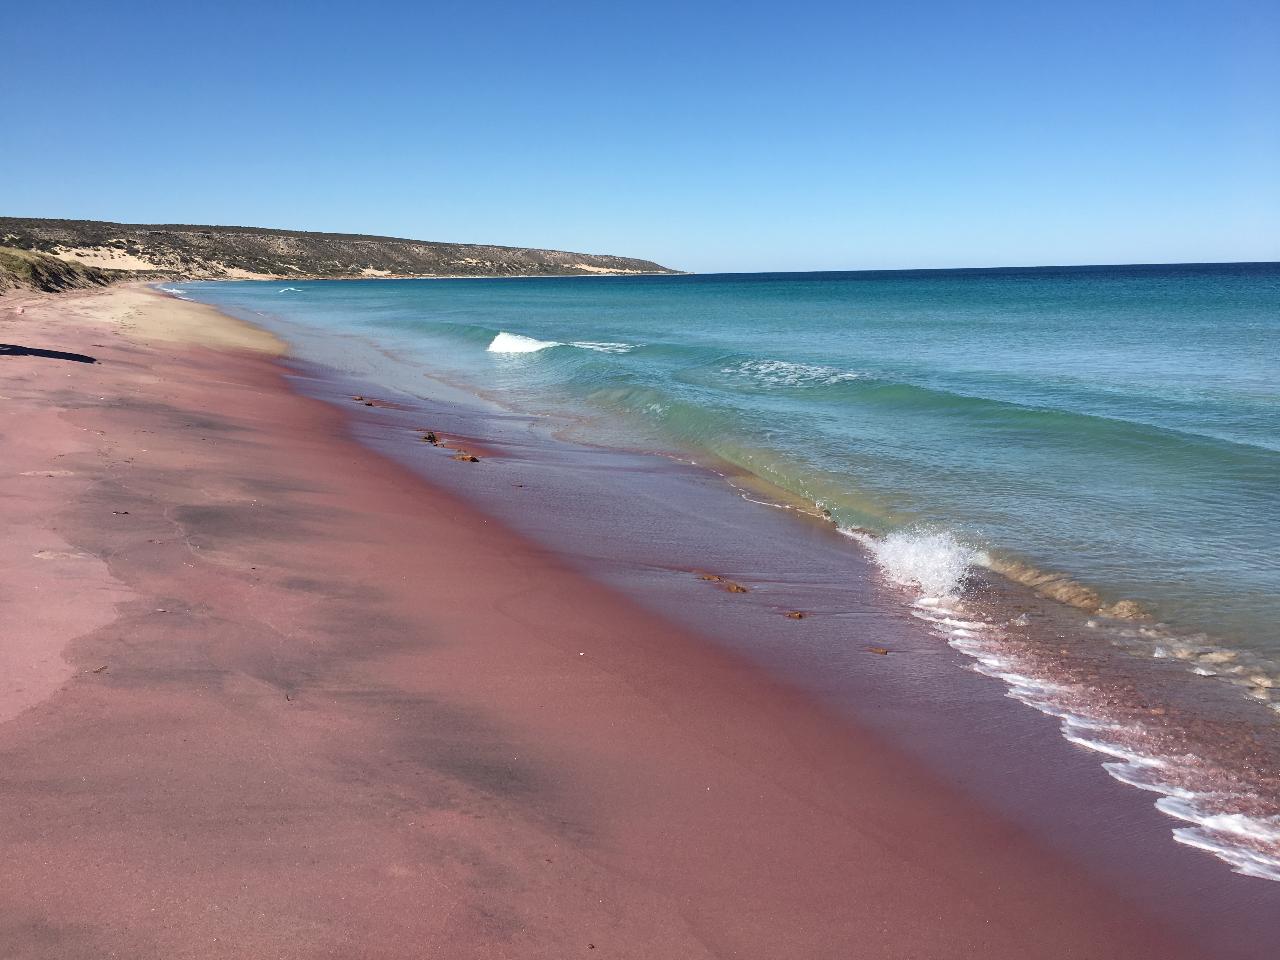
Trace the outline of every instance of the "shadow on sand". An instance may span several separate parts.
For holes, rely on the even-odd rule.
[[[0,356],[26,356],[78,362],[83,363],[97,363],[96,358],[88,355],[29,347],[11,344],[0,344]]]

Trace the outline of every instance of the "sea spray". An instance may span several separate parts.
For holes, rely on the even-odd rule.
[[[964,544],[951,532],[916,527],[895,531],[879,539],[858,531],[841,530],[867,546],[881,572],[890,580],[898,585],[917,588],[926,596],[940,598],[961,596],[973,565],[985,563],[985,554]]]

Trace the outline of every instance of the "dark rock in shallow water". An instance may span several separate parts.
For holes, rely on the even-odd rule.
[[[793,610],[786,613],[786,616],[791,619],[798,620],[803,619],[807,616],[804,612],[797,610]]]

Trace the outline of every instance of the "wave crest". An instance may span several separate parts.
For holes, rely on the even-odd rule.
[[[493,339],[487,348],[487,352],[513,354],[530,353],[561,345],[559,342],[538,340],[527,336],[500,331]]]
[[[791,387],[828,385],[860,379],[862,375],[828,366],[773,359],[747,360],[720,369],[721,373],[770,386],[786,386]]]
[[[570,345],[576,348],[598,352],[616,354],[627,353],[636,348],[634,344],[619,342],[581,341],[575,341]]]
[[[618,354],[627,353],[636,348],[634,344],[610,341],[576,341],[567,343],[549,340],[542,340],[521,334],[500,331],[493,338],[487,348],[487,352],[513,354],[538,352],[552,347],[569,346],[580,349],[609,354]]]

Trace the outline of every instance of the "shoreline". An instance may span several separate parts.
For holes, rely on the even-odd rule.
[[[1280,663],[1241,640],[1239,632],[1215,632],[1214,626],[1195,619],[1186,620],[1162,607],[1160,599],[1132,583],[1122,583],[1073,567],[1067,560],[1036,556],[1035,540],[1003,540],[989,548],[981,536],[961,544],[971,555],[971,563],[1037,594],[1079,611],[1082,625],[1087,617],[1097,621],[1089,626],[1105,634],[1109,642],[1133,648],[1141,656],[1167,657],[1183,662],[1189,672],[1233,684],[1241,696],[1267,701],[1266,688],[1280,684]],[[704,462],[711,457],[717,461],[708,468],[746,487],[760,487],[767,499],[815,513],[830,506],[840,510],[841,491],[830,486],[803,493],[786,486],[786,480],[773,480],[745,463],[698,447],[695,440],[655,436],[650,444],[634,447],[614,436],[603,443]],[[881,516],[844,518],[841,529],[850,534],[870,534],[875,540],[908,522],[885,514]],[[254,310],[235,315],[287,331],[293,326],[306,337],[307,328],[275,315]],[[430,374],[432,381],[494,400],[480,386],[451,379],[435,368]],[[630,413],[585,413],[587,419],[615,419],[630,429],[646,430],[644,421]],[[1218,669],[1226,661],[1240,664],[1244,672]],[[557,417],[565,411],[543,406],[542,413]],[[1259,683],[1248,682],[1251,675],[1269,675]],[[867,491],[855,489],[848,495],[855,500]],[[584,346],[573,342],[556,346]]]
[[[14,483],[36,521],[23,543],[59,536],[71,573],[33,566],[14,594],[42,591],[85,620],[53,630],[32,621],[46,656],[66,655],[72,671],[0,728],[6,778],[0,821],[12,842],[5,872],[10,956],[204,956],[229,956],[402,956],[407,949],[453,956],[559,956],[594,948],[615,956],[811,956],[1156,957],[1251,955],[1242,944],[1222,952],[1147,914],[1064,856],[987,809],[868,728],[860,728],[748,662],[577,572],[548,550],[350,438],[355,423],[340,410],[292,391],[266,340],[247,351],[244,330],[210,309],[143,291],[106,291],[85,297],[27,298],[21,316],[0,300],[6,341],[97,356],[98,365],[5,356],[6,449],[27,442]],[[204,343],[187,343],[196,309]]]
[[[746,496],[702,463],[636,450],[565,441],[553,422],[500,407],[475,408],[468,399],[427,400],[293,359],[295,388],[351,413],[350,431],[360,442],[498,518],[569,561],[586,576],[612,586],[662,617],[674,611],[702,637],[752,661],[959,786],[985,807],[1079,862],[1166,919],[1181,921],[1186,912],[1220,923],[1242,943],[1270,934],[1271,925],[1248,918],[1250,907],[1275,902],[1280,889],[1254,878],[1245,845],[1219,846],[1196,830],[1206,815],[1192,808],[1171,812],[1151,800],[1156,781],[1132,778],[1153,757],[1178,758],[1213,744],[1232,746],[1225,759],[1263,778],[1275,765],[1257,731],[1258,711],[1221,688],[1206,718],[1198,689],[1190,703],[1177,699],[1193,686],[1177,662],[1141,660],[1097,688],[1108,659],[1092,635],[1071,651],[1061,648],[1075,612],[994,574],[981,581],[963,610],[946,610],[884,581],[867,552],[854,546],[828,521]],[[426,424],[477,449],[489,465],[479,473],[462,472],[419,439]],[[695,583],[705,571],[727,572],[759,598],[717,603]],[[971,631],[1006,621],[1011,609],[1035,624],[1028,637],[991,634],[1006,649],[992,650]],[[1200,792],[1218,789],[1232,772],[1208,763],[1203,770],[1170,770]],[[856,662],[871,648],[844,634],[852,626],[891,645],[895,655],[874,668]],[[1129,744],[1114,746],[1096,733],[1119,720]],[[785,610],[809,609],[804,626],[777,627]],[[382,398],[373,411],[350,401],[355,393]],[[507,481],[532,479],[543,489],[529,510],[527,484]],[[1108,712],[1100,717],[1089,702],[1072,702],[1072,692],[1100,701]],[[1231,795],[1231,803],[1254,813],[1249,795]]]
[[[1152,621],[1108,620],[1064,602],[1062,589],[1085,589],[1061,576],[1031,575],[949,538],[908,536],[906,545],[862,537],[854,527],[829,526],[856,541],[831,550],[832,535],[813,541],[825,564],[794,551],[800,528],[775,529],[768,546],[744,532],[774,519],[731,510],[722,499],[703,495],[697,480],[671,482],[683,462],[726,482],[743,498],[796,507],[781,490],[754,497],[735,466],[694,447],[629,443],[630,430],[644,425],[622,419],[592,436],[590,412],[566,413],[546,404],[536,414],[439,368],[428,353],[406,351],[407,361],[377,339],[280,318],[267,309],[230,307],[237,315],[277,331],[318,367],[302,376],[320,384],[316,395],[347,408],[343,393],[394,393],[420,419],[403,421],[401,432],[361,438],[438,484],[455,479],[449,468],[437,476],[427,469],[414,431],[419,424],[441,425],[432,412],[443,394],[457,399],[449,429],[475,442],[497,445],[499,469],[532,467],[558,493],[537,505],[544,514],[581,497],[584,478],[597,487],[587,513],[563,514],[542,529],[513,504],[512,489],[477,490],[465,485],[456,492],[564,556],[585,558],[585,573],[604,560],[610,567],[693,570],[707,565],[707,543],[673,544],[685,530],[703,530],[740,574],[797,603],[816,602],[827,616],[850,617],[869,602],[848,590],[848,581],[887,580],[894,610],[921,621],[931,635],[921,654],[942,643],[964,655],[955,669],[975,671],[1004,686],[1009,696],[1053,719],[1072,756],[1089,749],[1098,768],[1153,803],[1170,839],[1213,855],[1242,875],[1280,880],[1280,757],[1268,705],[1274,674],[1246,655]],[[830,663],[841,673],[849,645],[828,632],[811,685],[844,706],[856,698],[857,677],[826,678]],[[661,576],[621,586],[632,598],[656,609],[706,608],[706,598],[685,595]],[[921,571],[933,581],[942,561],[963,567],[967,586],[960,601],[917,595],[909,577]],[[855,565],[842,583],[828,582],[831,571],[846,570],[849,550],[874,558],[880,570]],[[767,616],[734,624],[741,635],[770,634]],[[736,641],[717,619],[705,620],[699,628],[733,647]],[[651,530],[667,530],[667,540],[637,559],[634,548],[651,540]],[[593,545],[573,532],[581,526],[609,531],[607,541]],[[932,679],[929,697],[952,698],[951,682]],[[785,674],[797,666],[785,651],[766,665]],[[802,597],[794,582],[801,568],[817,595]],[[506,412],[497,418],[472,409],[478,401]],[[662,500],[637,520],[631,507]],[[1059,829],[1051,820],[1034,825],[1050,835]],[[816,622],[805,627],[806,646],[813,644]],[[936,753],[927,735],[919,735],[924,753]],[[973,762],[972,750],[956,743],[955,752]],[[1046,809],[1059,807],[1057,796],[1043,794]],[[336,392],[322,383],[336,378],[346,384]],[[881,617],[874,629],[901,630]],[[1083,836],[1068,847],[1093,845]],[[1081,792],[1068,782],[1062,796]],[[636,470],[649,479],[629,483]],[[975,738],[986,733],[970,722]]]

